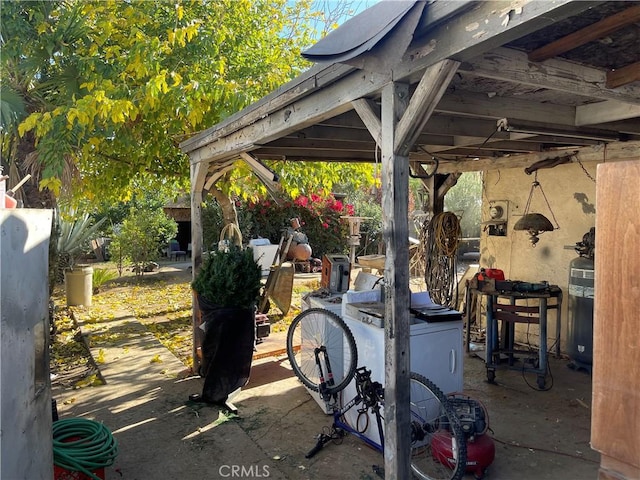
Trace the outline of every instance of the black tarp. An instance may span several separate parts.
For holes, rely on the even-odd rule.
[[[202,321],[205,326],[205,336],[202,345],[202,364],[201,373],[205,380],[201,397],[202,401],[213,403],[224,403],[230,393],[247,384],[249,378],[255,341],[255,308],[220,307],[212,304],[202,297],[198,295],[198,303],[202,316]]]

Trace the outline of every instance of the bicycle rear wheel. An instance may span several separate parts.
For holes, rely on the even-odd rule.
[[[466,468],[466,441],[459,420],[442,391],[432,382],[423,376],[412,372],[410,380],[411,400],[411,466],[414,476],[421,480],[460,480],[464,476]]]
[[[294,372],[304,385],[314,391],[321,391],[326,394],[334,394],[344,389],[349,383],[353,377],[357,366],[357,351],[355,341],[349,328],[339,316],[328,310],[319,308],[313,308],[304,311],[295,317],[289,328],[287,336],[287,354],[291,365]]]

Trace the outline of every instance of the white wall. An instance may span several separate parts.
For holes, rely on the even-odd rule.
[[[20,209],[0,209],[0,312],[1,322],[0,361],[0,397],[1,401],[0,430],[0,477],[4,479],[53,479],[52,422],[51,390],[49,373],[48,258],[48,249],[52,217],[52,210]]]
[[[595,182],[588,177],[577,162],[538,171],[538,179],[551,208],[550,212],[539,187],[534,191],[529,212],[543,213],[555,225],[552,213],[558,221],[559,229],[542,234],[535,248],[530,245],[528,233],[514,230],[514,225],[523,216],[535,174],[527,175],[523,168],[488,171],[484,173],[483,204],[482,221],[489,220],[489,201],[508,200],[508,223],[506,236],[489,236],[487,231],[482,231],[480,248],[481,254],[480,263],[482,267],[503,269],[506,279],[533,282],[547,281],[551,284],[558,285],[563,291],[562,327],[561,342],[562,350],[566,351],[568,288],[570,261],[578,256],[573,248],[595,224]],[[549,333],[551,337],[555,335],[555,312],[550,311],[548,317]],[[593,179],[596,175],[596,162],[582,163]],[[528,339],[532,343],[537,343],[537,327],[532,327]],[[523,328],[519,327],[519,339],[522,340]],[[549,337],[548,346],[553,344],[554,338]]]

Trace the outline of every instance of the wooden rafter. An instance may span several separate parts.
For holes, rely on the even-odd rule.
[[[394,79],[414,78],[419,71],[444,59],[449,58],[464,62],[500,45],[504,45],[516,39],[566,18],[576,15],[590,8],[590,2],[563,0],[557,2],[529,0],[524,0],[520,2],[498,2],[488,1],[473,2],[473,8],[463,12],[452,21],[442,23],[425,35],[416,47],[408,49],[401,64],[394,68]],[[517,3],[519,8],[514,8]]]
[[[460,63],[450,60],[445,60],[431,67],[427,68],[414,93],[403,116],[398,122],[394,148],[400,155],[407,155],[426,124],[449,84]]]
[[[575,122],[575,126],[590,125],[640,117],[640,105],[635,105],[627,103],[610,100],[608,101],[593,103],[576,107]]]
[[[374,140],[379,144],[381,137],[381,129],[382,131],[380,116],[380,107],[372,101],[367,99],[358,99],[352,102],[355,110],[367,128]]]
[[[621,68],[608,72],[606,78],[606,84],[607,88],[615,88],[626,85],[632,82],[640,80],[640,61]]]
[[[612,90],[606,86],[606,72],[601,69],[566,61],[558,58],[549,59],[542,67],[528,61],[526,53],[502,47],[483,54],[468,62],[462,63],[459,70],[469,75],[509,82],[516,82],[527,85],[605,100],[616,100],[633,104],[640,104],[640,87],[628,84],[616,90]]]
[[[533,62],[540,62],[574,49],[580,46],[608,35],[624,27],[640,21],[640,5],[636,5],[579,30],[537,49],[529,53],[528,59]]]

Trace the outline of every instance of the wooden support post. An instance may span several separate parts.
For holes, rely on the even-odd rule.
[[[385,476],[391,479],[411,479],[410,462],[410,437],[409,433],[410,415],[410,360],[409,343],[410,339],[409,316],[409,258],[407,245],[408,239],[408,189],[409,167],[408,157],[397,155],[394,150],[397,119],[401,118],[408,105],[409,97],[409,88],[407,84],[389,83],[382,91],[382,175],[383,236],[386,246],[385,273],[384,277],[386,285],[385,332]]]
[[[202,262],[203,239],[202,218],[202,211],[203,191],[206,175],[206,170],[201,163],[191,163],[191,232],[192,254],[192,278],[194,278]],[[192,357],[193,355],[193,365],[192,369],[193,373],[197,373],[200,366],[200,360],[198,356],[198,348],[202,343],[203,331],[199,328],[200,322],[200,318],[198,304],[194,293],[192,299],[192,322],[193,344]]]

